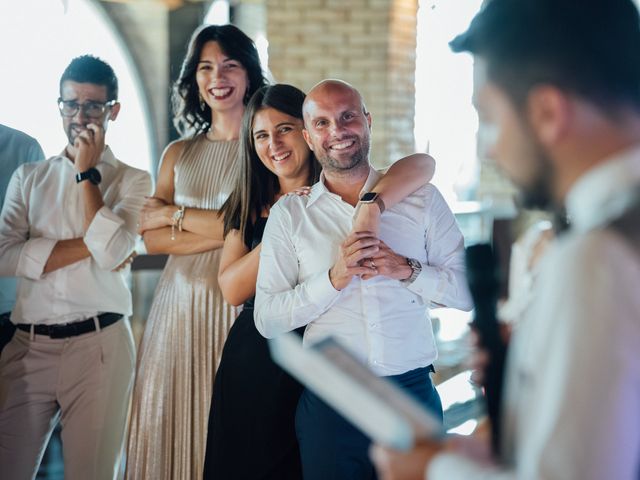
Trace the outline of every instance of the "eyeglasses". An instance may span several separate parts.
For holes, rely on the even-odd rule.
[[[58,101],[58,107],[62,116],[69,117],[75,116],[82,107],[83,114],[87,117],[94,118],[98,118],[102,116],[108,108],[112,107],[116,102],[116,100],[112,100],[104,103],[92,101],[88,101],[82,104],[72,100],[68,101],[60,99]]]

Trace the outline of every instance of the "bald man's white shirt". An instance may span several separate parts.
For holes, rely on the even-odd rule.
[[[308,196],[285,196],[271,210],[263,238],[256,291],[255,318],[257,328],[265,337],[271,337],[306,325],[303,341],[306,347],[330,335],[337,338],[381,376],[401,374],[413,369],[430,365],[438,357],[428,309],[434,303],[467,310],[472,308],[464,271],[464,250],[463,237],[447,204],[434,186],[426,185],[381,215],[380,238],[398,254],[419,260],[423,267],[417,279],[410,285],[381,275],[367,281],[355,276],[348,286],[339,292],[330,283],[328,272],[336,261],[340,245],[351,230],[355,208],[327,189],[321,178]],[[382,175],[371,169],[362,192],[369,191]]]

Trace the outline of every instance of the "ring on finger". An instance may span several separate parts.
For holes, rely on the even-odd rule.
[[[377,268],[375,263],[373,259],[371,259],[370,262],[370,267],[375,269],[376,268]]]

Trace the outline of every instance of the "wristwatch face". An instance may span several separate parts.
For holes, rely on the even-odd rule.
[[[87,172],[89,180],[92,184],[97,185],[101,182],[101,177],[100,173],[97,169],[93,168],[92,168],[87,171]]]
[[[377,197],[379,195],[375,192],[368,192],[364,194],[363,195],[360,199],[361,202],[369,203],[374,201]]]
[[[414,281],[419,275],[422,269],[422,267],[421,263],[417,260],[412,258],[407,258],[407,262],[411,268],[412,272],[411,276],[407,279],[407,282],[410,283]]]
[[[409,258],[408,257],[407,262],[414,271],[417,270],[421,270],[422,267],[421,266],[420,262],[412,258]]]

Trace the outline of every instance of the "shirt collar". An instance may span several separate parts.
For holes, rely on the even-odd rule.
[[[579,231],[586,231],[606,224],[621,215],[636,200],[637,190],[640,185],[640,144],[612,156],[606,161],[590,170],[579,178],[567,195],[566,202],[567,213],[572,229]]]
[[[324,172],[321,172],[319,180],[316,184],[314,184],[308,197],[308,200],[306,206],[309,207],[319,198],[325,194],[336,195],[329,191],[325,184],[325,179]],[[363,194],[370,191],[377,183],[382,176],[377,170],[370,166],[370,170],[366,181],[360,193],[359,198]]]
[[[332,193],[326,188],[324,181],[324,172],[321,172],[320,176],[319,181],[314,184],[308,196],[308,200],[306,206],[310,207],[315,201],[326,193],[328,194]]]

